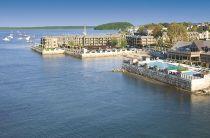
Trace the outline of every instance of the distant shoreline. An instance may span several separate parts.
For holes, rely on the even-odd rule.
[[[33,30],[38,29],[36,30],[41,29],[82,29],[85,27],[83,26],[45,26],[41,27],[0,27],[0,30],[30,30],[35,29]],[[94,29],[95,26],[87,26],[87,28],[92,29]]]

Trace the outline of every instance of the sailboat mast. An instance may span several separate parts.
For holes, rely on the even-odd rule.
[[[83,33],[86,37],[87,33],[86,26],[84,26],[84,30]]]

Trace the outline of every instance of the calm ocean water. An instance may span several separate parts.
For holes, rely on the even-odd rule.
[[[200,96],[192,96],[167,85],[153,83],[142,79],[138,79],[133,76],[129,76],[118,73],[111,72],[112,69],[121,66],[121,59],[113,58],[103,58],[97,59],[81,60],[67,56],[42,56],[30,50],[30,45],[23,41],[14,39],[10,42],[3,42],[1,39],[12,31],[0,31],[0,137],[4,138],[11,137],[88,137],[92,138],[97,137],[189,137],[210,137],[210,97]],[[37,42],[41,36],[49,34],[55,35],[60,34],[77,33],[81,33],[83,30],[28,30],[26,31],[20,31],[34,36]],[[105,32],[96,32],[89,29],[89,33],[107,33]]]

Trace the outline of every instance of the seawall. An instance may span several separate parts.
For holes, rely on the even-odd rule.
[[[43,55],[51,55],[64,54],[65,52],[65,50],[61,49],[55,49],[51,50],[51,49],[46,50],[48,49],[43,49],[37,46],[33,47],[31,47],[32,51],[33,49],[34,51],[39,53]]]
[[[109,57],[124,56],[130,56],[128,55],[132,56],[130,55],[141,54],[137,51],[121,50],[119,51],[113,51],[97,52],[82,52],[82,50],[78,49],[67,49],[65,52],[65,54],[79,58],[90,58],[105,57]]]
[[[210,76],[208,75],[203,78],[197,79],[186,78],[179,76],[172,75],[157,71],[142,67],[137,66],[135,65],[124,63],[123,64],[122,69],[128,72],[143,76],[147,78],[153,79],[176,87],[179,88],[192,92],[193,92],[197,91],[202,90],[209,87],[210,85]]]

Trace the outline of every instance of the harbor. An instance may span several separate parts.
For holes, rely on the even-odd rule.
[[[2,0],[0,6],[0,95],[0,138],[210,138],[210,17],[209,13],[210,5],[210,0],[191,1],[175,0],[170,1],[164,0],[44,0]]]
[[[185,43],[179,42],[173,46],[170,50],[164,52],[154,53],[156,52],[149,49],[145,49],[137,48],[128,47],[126,42],[122,47],[122,40],[126,40],[124,35],[119,33],[114,34],[98,35],[87,35],[86,28],[84,27],[83,35],[45,36],[41,38],[41,43],[35,46],[31,47],[31,49],[43,55],[54,55],[63,54],[82,59],[90,58],[113,57],[123,57],[128,60],[123,60],[122,67],[121,69],[114,69],[113,72],[126,72],[142,76],[151,79],[162,82],[183,90],[193,93],[203,92],[208,94],[210,86],[210,70],[205,66],[208,66],[208,63],[199,61],[201,66],[196,65],[200,59],[200,54],[205,53],[203,49],[209,44],[208,41],[197,41],[189,43]],[[150,39],[142,41],[142,45],[146,45],[148,42],[155,43],[154,39],[151,37],[136,37],[142,39]],[[175,56],[171,55],[172,51],[179,54],[180,52],[177,50],[182,50],[185,55],[179,56],[181,55]],[[197,51],[196,59],[193,53],[188,51],[190,49]],[[129,44],[129,42],[135,41],[131,39],[130,35],[127,40]],[[185,49],[188,50],[186,53]],[[162,58],[164,59],[159,59],[159,57]]]
[[[196,127],[187,125],[189,115],[198,117],[197,126],[203,130],[208,130],[209,124],[206,118],[209,120],[210,96],[194,96],[169,86],[157,83],[153,83],[141,78],[136,78],[132,76],[119,73],[115,73],[111,72],[112,69],[121,67],[122,60],[117,57],[103,58],[94,58],[82,60],[69,56],[61,55],[42,56],[30,50],[29,48],[21,49],[11,49],[5,52],[1,43],[0,54],[1,59],[5,59],[3,63],[1,61],[0,75],[2,79],[0,90],[1,113],[2,117],[0,126],[4,137],[10,137],[14,136],[21,137],[30,137],[36,133],[37,136],[50,135],[50,137],[56,137],[65,133],[64,137],[70,135],[75,135],[88,128],[88,132],[81,133],[82,137],[89,135],[92,137],[100,137],[104,130],[108,133],[103,134],[104,137],[114,135],[119,132],[123,136],[131,137],[125,130],[127,127],[124,122],[133,128],[128,131],[135,134],[136,129],[140,131],[140,127],[144,127],[151,124],[155,127],[154,131],[161,129],[162,133],[171,136],[171,133],[165,131],[166,127],[175,132],[182,132],[184,127],[189,127],[182,134],[186,136],[186,132],[191,133],[198,136]],[[163,121],[167,123],[179,123],[172,127],[164,126],[160,127]],[[113,123],[119,124],[112,127],[115,128],[111,130],[107,127],[113,125]],[[176,119],[181,116],[187,117],[183,120]],[[177,125],[184,122],[185,125],[181,128]],[[4,117],[8,110],[10,115]],[[72,128],[76,129],[73,132],[68,130]],[[155,121],[158,116],[160,122]],[[201,110],[207,111],[204,114]],[[7,47],[12,47],[12,45],[7,45]],[[121,129],[118,132],[119,125]],[[90,121],[92,125],[89,127]],[[107,123],[106,127],[103,123]],[[202,108],[199,107],[202,103]],[[18,131],[16,127],[18,124]]]
[[[12,41],[21,41],[29,43],[33,43],[34,37],[36,36],[29,36],[31,35],[24,33],[26,32],[16,31],[12,31],[8,34],[5,34],[7,35],[3,37],[2,40],[3,42],[8,43]]]
[[[179,137],[180,133],[184,137],[190,136],[205,137],[209,134],[209,122],[210,96],[196,95],[173,86],[156,80],[129,72],[119,73],[115,73],[111,72],[112,68],[121,70],[123,59],[121,56],[115,56],[100,58],[85,58],[82,60],[64,54],[48,55],[42,55],[31,51],[31,44],[24,41],[13,41],[0,43],[0,56],[2,60],[0,69],[1,85],[0,89],[1,122],[0,126],[3,137],[31,137],[35,136],[40,137],[60,137],[76,136],[79,132],[81,137],[111,137],[109,136],[130,137],[139,136],[139,132],[145,127],[144,132],[151,136],[151,130],[155,131],[153,134],[157,136],[163,135],[169,137]],[[29,30],[25,32],[31,36],[43,36],[47,34],[52,34],[61,35],[66,33],[67,31],[73,34],[76,30],[51,30],[48,32],[45,30],[37,31]],[[125,57],[136,60],[141,54],[146,56],[147,52],[138,49],[140,53],[134,53]],[[8,31],[4,33],[0,33],[1,39],[12,31]],[[196,127],[190,124],[196,122]],[[38,44],[41,37],[36,39]],[[95,48],[91,51],[97,52]],[[168,124],[175,124],[169,127]],[[82,30],[77,31],[79,34]],[[176,119],[181,117],[184,119]]]

